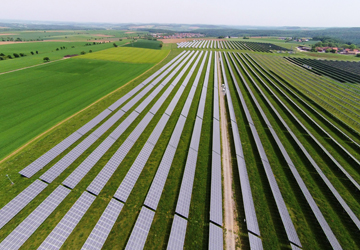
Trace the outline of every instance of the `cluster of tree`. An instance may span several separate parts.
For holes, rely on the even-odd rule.
[[[94,45],[103,44],[100,42],[94,42],[92,43],[86,43],[85,46],[89,46]],[[103,43],[105,43],[104,41]]]
[[[67,48],[65,46],[61,46],[60,49],[62,50]],[[59,51],[59,48],[57,48],[56,51]]]

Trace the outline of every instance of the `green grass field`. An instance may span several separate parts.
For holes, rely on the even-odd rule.
[[[42,64],[44,57],[49,57],[51,61],[62,59],[66,55],[78,54],[79,56],[82,51],[89,53],[89,49],[95,52],[111,48],[113,47],[113,43],[97,44],[98,45],[85,46],[85,42],[78,43],[68,43],[64,42],[60,43],[54,42],[36,42],[32,43],[23,43],[4,45],[0,45],[0,52],[1,53],[8,54],[2,51],[7,51],[12,54],[12,53],[17,52],[21,53],[21,51],[27,54],[27,56],[18,58],[8,59],[0,61],[0,73],[18,69],[35,65]],[[67,48],[63,50],[56,51],[56,49],[59,45],[65,46]],[[38,50],[39,54],[30,55],[30,51],[34,50]],[[125,44],[129,40],[125,40],[117,42],[118,45]],[[70,47],[75,46],[74,49]],[[70,44],[75,44],[70,46]]]
[[[136,48],[116,47],[118,48],[113,48],[99,52],[95,53],[89,53],[85,55],[77,58],[95,59],[100,60],[107,60],[120,62],[133,63],[157,63],[163,59],[169,52],[169,50],[154,50],[148,49]]]
[[[82,59],[69,59],[50,64],[0,76],[0,85],[2,90],[0,94],[0,105],[1,107],[0,116],[2,120],[0,127],[0,158],[2,158],[20,146],[64,119],[89,105],[103,96],[120,87],[127,82],[155,65],[150,63],[133,64],[102,60]]]
[[[135,42],[123,46],[126,47],[135,47],[140,48],[155,49],[160,50],[161,48],[160,43],[161,45],[161,42],[152,40],[146,40],[140,39]]]

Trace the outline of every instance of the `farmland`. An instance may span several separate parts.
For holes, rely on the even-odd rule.
[[[16,75],[12,73],[0,75],[0,87],[6,91],[0,94],[1,116],[6,118],[0,129],[1,147],[3,157],[59,122],[73,115],[55,128],[32,142],[0,164],[0,215],[4,219],[0,227],[0,248],[45,249],[55,245],[64,249],[166,249],[222,249],[230,241],[240,249],[359,249],[360,211],[360,126],[359,81],[343,71],[348,68],[357,76],[357,69],[344,64],[331,74],[323,74],[325,68],[335,64],[330,62],[315,72],[302,64],[311,64],[294,55],[287,57],[273,51],[289,51],[270,43],[260,43],[244,41],[190,41],[167,45],[160,49],[140,43],[151,43],[139,41],[131,45],[110,48],[20,71]],[[223,220],[229,210],[224,209],[225,191],[223,175],[225,167],[231,168],[232,176],[231,190],[236,210],[234,224],[239,228],[234,239],[228,231],[228,225]],[[228,130],[230,165],[222,165],[224,155],[220,132]],[[34,230],[28,225],[35,220]],[[22,230],[23,234],[17,240],[16,235]],[[6,175],[16,184],[12,185]],[[218,105],[225,102],[225,108]]]

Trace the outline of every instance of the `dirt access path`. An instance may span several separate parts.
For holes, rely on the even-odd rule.
[[[236,219],[236,206],[234,200],[234,196],[232,186],[233,178],[230,141],[229,140],[229,135],[227,117],[227,112],[225,104],[225,96],[222,90],[222,81],[221,77],[220,62],[217,66],[219,79],[218,80],[219,84],[218,88],[220,92],[220,122],[221,130],[222,152],[223,183],[224,203],[224,217],[225,243],[226,249],[236,249],[236,241],[240,239],[237,237],[239,229]]]

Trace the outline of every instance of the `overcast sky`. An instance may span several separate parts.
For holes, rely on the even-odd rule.
[[[134,22],[141,23],[169,23],[202,24],[250,25],[259,26],[292,26],[315,27],[360,27],[359,11],[360,7],[360,0],[331,1],[327,0],[305,0],[299,1],[289,0],[181,0],[84,0],[0,0],[2,9],[0,19],[52,21],[99,22],[124,23]]]

